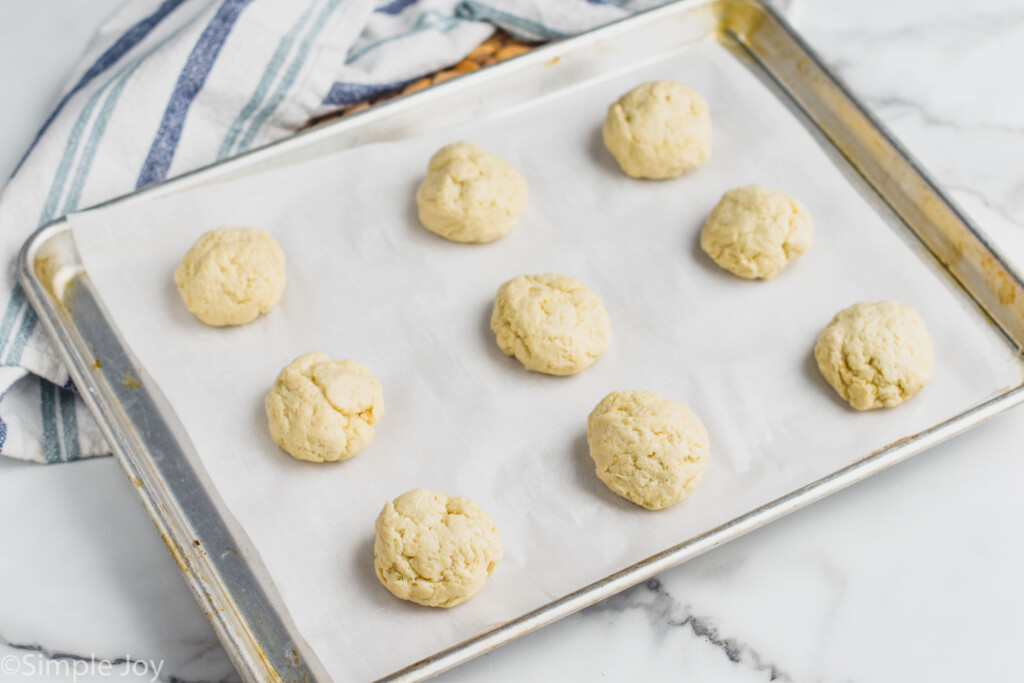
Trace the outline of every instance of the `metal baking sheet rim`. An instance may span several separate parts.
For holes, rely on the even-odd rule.
[[[573,49],[649,23],[708,9],[714,14],[714,30],[731,35],[757,59],[749,40],[757,28],[775,40],[760,47],[785,64],[787,59],[812,88],[823,89],[850,120],[834,122],[831,130],[807,111],[801,95],[788,88],[764,61],[759,63],[904,221],[916,216],[956,222],[950,233],[960,230],[967,241],[948,240],[947,233],[925,235],[911,228],[958,284],[1019,351],[1024,340],[1024,283],[915,161],[855,99],[783,20],[758,0],[683,0],[529,53],[504,63],[312,130],[222,163],[207,167],[107,203],[148,198],[234,173],[258,172],[288,152],[312,154],[317,143],[499,78],[528,66],[552,62]],[[19,255],[18,275],[28,298],[53,340],[75,383],[143,501],[175,561],[243,677],[249,680],[330,680],[314,653],[298,634],[256,553],[217,497],[200,467],[192,473],[219,519],[203,521],[224,538],[231,538],[246,561],[208,555],[199,540],[205,535],[192,528],[163,479],[154,474],[152,456],[119,403],[110,377],[101,372],[85,341],[80,338],[64,304],[65,286],[90,286],[74,247],[68,223],[62,218],[34,232]],[[940,424],[889,445],[825,477],[618,572],[381,679],[406,682],[428,678],[599,601],[862,480],[962,432],[1024,401],[1024,385],[1019,385]],[[872,163],[884,164],[886,152],[909,170],[914,189],[939,200],[938,208],[924,201],[901,204],[902,196],[886,196],[869,175],[880,172]],[[883,142],[879,156],[857,158],[835,136],[837,132]],[[109,325],[127,364],[125,376],[138,367],[113,325]],[[160,412],[156,414],[170,436],[187,436]],[[179,439],[175,446],[194,465],[197,461],[190,445],[182,446]],[[162,397],[144,385],[146,398],[159,406]],[[249,607],[243,610],[232,591],[245,593]],[[241,563],[243,576],[224,581]],[[100,301],[93,302],[108,325]],[[267,649],[268,639],[280,647]]]

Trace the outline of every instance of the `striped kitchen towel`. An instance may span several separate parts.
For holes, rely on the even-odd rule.
[[[102,26],[0,198],[0,256],[6,265],[0,287],[0,454],[47,463],[65,462],[109,452],[14,276],[14,258],[23,242],[35,228],[67,213],[287,136],[318,115],[391,90],[460,60],[499,27],[526,41],[557,40],[663,2],[650,0],[130,0]]]

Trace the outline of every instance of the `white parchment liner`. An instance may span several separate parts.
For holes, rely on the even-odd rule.
[[[337,680],[375,679],[735,517],[994,394],[1010,375],[1011,353],[992,327],[862,198],[793,115],[726,50],[706,42],[660,62],[505,116],[428,139],[369,146],[237,181],[196,189],[138,206],[106,208],[72,216],[71,221],[88,272],[128,343],[174,405],[222,496],[258,549],[302,633]],[[491,514],[502,533],[506,558],[477,598],[453,610],[434,610],[399,601],[378,585],[372,567],[373,522],[384,501],[417,486],[474,498]],[[704,481],[685,502],[663,512],[647,512],[611,494],[594,476],[585,441],[585,417],[608,390],[651,389],[690,405],[710,430],[712,456]],[[897,409],[859,414],[840,402],[818,374],[811,352],[817,334],[836,311],[858,300],[894,299],[917,307],[932,331],[938,360],[934,380],[920,395]],[[267,432],[262,399],[283,364],[312,349],[365,362],[384,385],[385,415],[369,448],[349,463],[317,465],[295,461],[276,448]],[[488,325],[494,290],[514,275],[553,271],[579,278],[603,299],[613,324],[610,351],[579,377],[560,378],[530,373],[498,351]],[[665,78],[684,81],[709,99],[714,125],[713,157],[705,167],[674,181],[646,182],[625,178],[601,144],[600,127],[608,102],[643,80]],[[181,304],[170,275],[179,259],[202,231],[221,226],[258,226],[272,233],[288,257],[288,288],[278,308],[251,325],[232,329],[205,328]],[[473,140],[511,161],[529,181],[530,204],[518,228],[490,246],[451,244],[425,231],[416,220],[414,192],[433,150],[457,138]],[[725,189],[753,182],[774,186],[804,201],[815,219],[813,249],[771,282],[742,281],[718,269],[698,248],[702,220]]]

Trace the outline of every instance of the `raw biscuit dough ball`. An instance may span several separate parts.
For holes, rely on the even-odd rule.
[[[347,460],[364,449],[374,435],[374,426],[383,416],[383,398],[381,384],[365,365],[351,360],[335,361],[323,353],[313,352],[298,357],[281,371],[264,401],[271,435],[281,448],[297,459],[318,462]]]
[[[386,503],[375,524],[374,569],[382,585],[399,598],[427,606],[452,607],[469,599],[481,589],[502,558],[500,534],[490,518],[477,503],[467,498],[454,497],[418,488],[403,494],[391,502]]]
[[[708,464],[709,444],[707,431],[696,415],[683,404],[665,399],[656,393],[647,391],[617,391],[607,395],[588,416],[587,435],[591,457],[594,461],[597,475],[613,492],[649,510],[659,510],[680,502],[696,487]]]
[[[767,279],[773,277],[791,261],[806,252],[811,245],[813,228],[810,213],[801,203],[776,190],[758,185],[750,185],[727,191],[712,211],[702,230],[700,241],[702,249],[721,267],[740,277],[751,279]]]
[[[559,274],[521,275],[501,285],[497,293],[491,319],[491,328],[495,333],[498,346],[506,355],[515,357],[529,370],[555,375],[570,375],[578,373],[592,365],[607,350],[610,332],[609,319],[601,300],[578,280]]]
[[[919,392],[931,378],[934,367],[933,345],[924,321],[913,307],[891,302],[859,302],[837,313],[818,337],[814,353],[820,372],[840,396],[856,409],[865,410],[898,405]]]
[[[604,143],[627,175],[637,178],[660,179],[672,178],[702,165],[709,159],[711,151],[711,122],[707,103],[700,95],[686,86],[673,81],[657,81],[642,84],[626,93],[609,107],[603,127]]]
[[[527,183],[511,164],[472,143],[456,142],[440,149],[429,161],[427,173],[416,194],[420,220],[428,230],[455,242],[489,242],[500,238],[513,228],[527,206]]]
[[[204,233],[188,251],[174,272],[174,281],[187,308],[204,323],[214,326],[241,325],[250,322],[273,307],[281,297],[286,283],[284,255],[272,237],[264,231],[252,228],[221,228]]]

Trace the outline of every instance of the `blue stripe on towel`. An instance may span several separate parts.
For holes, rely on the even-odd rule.
[[[416,79],[410,79],[396,82],[371,84],[340,82],[334,83],[323,101],[324,106],[344,106],[359,102],[381,95],[396,91]]]
[[[106,92],[112,81],[95,91],[90,97],[80,112],[71,130],[53,179],[39,219],[39,226],[47,224],[55,217],[59,201],[64,189],[66,181],[88,123],[94,110]]]
[[[261,110],[253,119],[238,145],[238,151],[243,152],[248,150],[259,130],[280,105],[298,76],[308,57],[310,51],[316,39],[329,22],[330,17],[340,4],[341,0],[329,0],[327,4],[321,9],[310,28],[302,40],[296,54],[274,92]]]
[[[70,190],[62,211],[59,215],[63,215],[75,209],[99,141],[105,129],[113,108],[119,98],[127,80],[144,61],[176,35],[176,31],[122,68],[110,79],[94,92],[78,115],[63,152],[39,221],[41,227],[57,216],[57,205],[65,187],[65,183],[88,123],[97,104],[106,96],[100,111],[92,125],[92,130],[76,169]]]
[[[128,79],[145,60],[165,43],[169,38],[162,41],[132,63],[125,66],[105,84],[94,92],[78,116],[67,141],[40,218],[39,225],[44,225],[52,220],[57,213],[56,208],[88,122],[98,102],[109,92],[96,118],[76,169],[60,215],[75,210],[98,147],[113,109]],[[34,311],[28,308],[21,285],[15,285],[0,327],[0,357],[4,366],[19,365],[25,347],[38,321]],[[4,357],[3,352],[10,343],[14,322],[23,307],[27,309],[21,320],[21,324],[9,352]]]
[[[23,313],[18,331],[13,340],[6,356],[3,361],[3,365],[8,366],[18,365],[29,340],[38,322],[38,318],[33,308],[26,302],[23,308]]]
[[[392,2],[376,9],[375,12],[391,15],[397,15],[404,11],[407,8],[417,3],[419,0],[392,0]]]
[[[118,95],[123,82],[118,82],[124,72],[131,73],[146,57],[141,57],[133,66],[123,68],[122,72],[94,92],[80,112],[73,126],[61,157],[39,220],[40,226],[50,222],[56,216],[58,203],[85,130],[95,108],[113,83],[117,83],[114,88]],[[18,365],[25,347],[38,321],[34,312],[28,307],[21,286],[16,284],[0,327],[0,355],[3,365]],[[84,181],[83,166],[86,172],[91,164],[91,155],[88,143],[75,175],[71,193],[65,202],[64,213],[74,209]],[[21,319],[21,323],[12,344],[13,322],[24,307],[25,312]],[[6,356],[1,353],[11,344]],[[109,97],[103,109],[111,102]],[[105,129],[105,120],[99,125]]]
[[[262,103],[293,45],[296,38],[310,16],[317,0],[313,0],[288,31],[282,38],[266,66],[256,89],[230,126],[222,142],[217,155],[217,160],[221,160],[231,155],[233,147],[244,126]]]
[[[41,420],[44,456],[47,463],[61,462],[59,436],[57,428],[55,394],[59,388],[49,382],[39,379]]]
[[[139,65],[135,65],[128,73],[119,76],[116,83],[101,108],[85,146],[77,168],[75,172],[60,215],[64,215],[76,209],[99,143],[104,133],[111,114],[129,77]]]
[[[187,113],[193,101],[202,88],[237,18],[251,0],[224,0],[195,45],[175,85],[155,138],[136,182],[136,189],[165,178],[173,159]]]
[[[346,57],[345,64],[351,64],[359,59],[369,52],[384,44],[399,40],[424,31],[434,29],[446,34],[461,23],[461,19],[454,16],[442,14],[434,10],[424,10],[412,28],[406,32],[371,42],[358,48],[351,49]]]
[[[492,23],[501,27],[518,37],[530,40],[547,40],[564,38],[566,34],[535,21],[494,8],[476,0],[463,0],[456,6],[455,15],[462,19]]]
[[[56,391],[59,396],[59,403],[61,420],[64,458],[67,463],[81,458],[78,436],[75,393],[57,386]]]
[[[185,0],[165,0],[155,11],[135,24],[110,46],[82,76],[79,80],[60,100],[36,134],[32,142],[15,169],[16,173],[39,140],[70,99],[94,79],[116,63],[120,58],[137,45],[167,16]]]
[[[0,366],[13,366],[18,364],[28,337],[34,329],[37,322],[37,317],[29,305],[22,286],[18,283],[13,287],[0,327]],[[20,319],[20,324],[16,334],[14,326]],[[29,328],[23,338],[22,332],[25,327]],[[3,354],[10,344],[10,353]]]
[[[19,282],[12,289],[10,297],[2,319],[0,319],[0,357],[1,357],[13,331],[15,323],[26,300],[26,295]]]
[[[98,113],[76,169],[60,215],[65,215],[77,209],[80,198],[101,141],[104,135],[111,116],[130,78],[148,57],[159,50],[169,39],[162,41],[132,63],[124,66],[111,82],[112,86]]]

